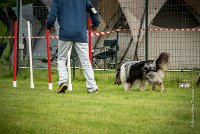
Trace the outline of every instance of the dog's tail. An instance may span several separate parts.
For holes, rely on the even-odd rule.
[[[164,70],[162,71],[166,70],[166,69],[169,65],[169,58],[170,54],[166,52],[162,52],[156,60],[156,70]]]

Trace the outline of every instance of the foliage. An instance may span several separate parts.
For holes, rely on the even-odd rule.
[[[16,0],[1,0],[0,3],[0,8],[13,7],[17,6],[16,5]],[[22,0],[23,5],[29,4],[35,1],[36,0]]]
[[[5,38],[0,38],[0,46],[6,46],[5,47],[5,49],[4,50],[0,50],[1,51],[3,51],[1,55],[0,56],[0,62],[5,65],[9,65],[10,59],[10,54],[11,56],[10,51],[11,51],[11,47],[10,43],[12,41],[8,38],[4,39]],[[6,34],[8,33],[7,30],[8,30],[6,26],[0,21],[0,29],[1,27],[0,35],[8,36],[10,36]],[[0,47],[2,48],[4,47]]]

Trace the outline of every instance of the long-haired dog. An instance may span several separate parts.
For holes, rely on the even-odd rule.
[[[116,78],[114,84],[118,84],[119,85],[122,83],[124,86],[124,90],[126,91],[130,90],[133,85],[137,83],[141,86],[140,87],[141,91],[145,91],[144,90],[145,85],[150,84],[152,85],[152,90],[154,90],[156,85],[160,85],[161,87],[161,91],[164,91],[163,79],[165,75],[164,76],[164,71],[165,71],[169,63],[169,54],[165,52],[162,52],[156,60],[140,61],[135,61],[125,62],[117,71]]]

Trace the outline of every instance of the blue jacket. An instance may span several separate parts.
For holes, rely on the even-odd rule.
[[[59,32],[59,39],[65,41],[72,41],[84,43],[87,43],[87,12],[89,8],[90,5],[91,7],[91,1],[89,0],[52,0],[49,14],[47,20],[47,29],[51,29],[53,27],[56,20],[57,18],[60,27]],[[97,27],[98,26],[100,22],[98,18],[97,14],[90,14],[90,15],[93,25]]]

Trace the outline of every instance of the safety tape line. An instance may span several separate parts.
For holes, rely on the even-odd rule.
[[[33,36],[30,38],[35,39],[45,39],[47,37],[43,36]],[[11,38],[16,38],[13,36],[0,36],[0,38],[6,39]],[[58,36],[49,36],[49,37],[54,39],[58,39]],[[24,38],[29,38],[27,37],[21,37]]]
[[[181,28],[183,29],[175,28],[152,28],[147,30],[152,31],[200,31],[200,29],[196,28]],[[145,30],[145,29],[144,28],[144,30]]]
[[[149,28],[148,31],[200,31],[200,29],[198,28]],[[116,32],[125,31],[132,31],[130,30],[134,31],[138,30],[139,31],[143,31],[147,29],[116,29],[118,30],[114,30],[105,32],[98,32],[92,33],[92,36],[95,36],[104,35]],[[37,39],[42,39],[47,37],[44,36],[33,36],[30,38]],[[12,36],[0,36],[0,38],[15,38]],[[50,36],[50,38],[54,38],[56,39],[59,37],[57,36]],[[24,37],[22,38],[26,38],[28,37]]]

